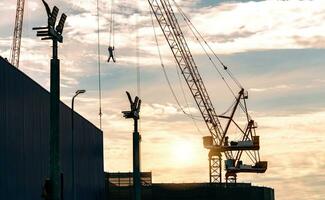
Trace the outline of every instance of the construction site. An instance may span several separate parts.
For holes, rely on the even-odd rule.
[[[128,160],[133,163],[131,172],[104,171],[104,162],[114,166],[115,162],[104,156],[105,146],[104,134],[106,130],[102,129],[103,124],[101,68],[101,61],[113,65],[119,62],[119,55],[114,52],[119,44],[115,44],[114,13],[113,0],[107,14],[109,19],[109,43],[107,47],[106,60],[100,61],[100,14],[97,0],[98,67],[98,93],[100,105],[98,111],[99,126],[93,124],[87,116],[78,114],[74,109],[75,98],[85,93],[85,89],[76,90],[69,107],[61,99],[60,70],[65,61],[60,62],[60,50],[68,46],[58,47],[66,42],[64,28],[69,15],[60,11],[66,10],[56,6],[56,1],[38,1],[44,12],[43,24],[33,24],[32,28],[40,44],[51,50],[51,57],[48,69],[50,75],[49,84],[49,91],[40,84],[21,71],[20,60],[25,4],[25,0],[17,0],[15,24],[12,39],[11,58],[0,57],[0,138],[0,199],[13,200],[36,200],[40,199],[63,200],[174,200],[211,200],[215,199],[230,200],[240,199],[247,200],[275,200],[274,189],[245,182],[241,175],[259,174],[267,177],[268,163],[260,152],[262,140],[257,131],[258,125],[248,107],[249,93],[234,74],[231,67],[224,63],[204,36],[196,27],[186,11],[182,9],[182,5],[173,0],[143,0],[150,9],[147,13],[152,25],[156,46],[151,47],[157,50],[159,62],[153,64],[162,67],[169,90],[178,106],[178,111],[187,117],[188,121],[198,121],[205,126],[201,143],[206,150],[206,167],[208,174],[201,173],[208,181],[200,183],[190,180],[180,183],[167,182],[161,183],[153,181],[156,173],[142,171],[141,140],[146,139],[141,136],[141,105],[145,104],[146,96],[123,91],[124,99],[130,106],[119,112],[126,122],[132,124],[132,156]],[[187,36],[189,33],[197,46],[202,49],[204,59],[213,69],[223,84],[221,93],[229,92],[231,98],[224,100],[229,107],[221,114],[218,110],[212,92],[207,87],[196,60],[192,42]],[[183,92],[189,94],[197,112],[193,114],[182,105],[166,70],[164,60],[165,46],[171,54],[170,60],[175,63],[179,79],[184,83]],[[139,88],[140,71],[137,70],[138,85],[133,86]],[[164,38],[159,40],[158,33]]]

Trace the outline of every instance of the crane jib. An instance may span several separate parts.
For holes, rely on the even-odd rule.
[[[178,23],[177,19],[169,2],[164,0],[159,1],[155,0],[148,0],[152,10],[158,22],[169,45],[171,49],[175,59],[190,90],[193,97],[210,132],[213,137],[215,144],[221,144],[223,132],[220,122],[210,99],[207,91],[192,55],[188,46],[186,40],[180,27]]]

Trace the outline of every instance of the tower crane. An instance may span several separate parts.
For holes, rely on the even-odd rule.
[[[257,127],[256,123],[251,118],[248,113],[246,105],[246,100],[249,94],[241,87],[233,105],[229,116],[219,115],[216,112],[204,83],[181,28],[172,6],[169,0],[148,0],[152,12],[157,20],[167,42],[172,52],[177,64],[196,103],[196,104],[209,131],[210,135],[203,138],[204,147],[209,150],[209,178],[211,183],[222,183],[222,156],[225,156],[226,181],[232,181],[236,182],[237,173],[264,173],[267,168],[267,161],[261,161],[258,150],[260,149],[259,138],[256,134],[255,130]],[[240,107],[246,114],[246,124],[243,129],[234,119],[234,115]],[[241,141],[229,141],[229,131],[232,124],[241,131]],[[243,164],[242,157],[244,151],[253,163],[250,165]],[[227,121],[223,127],[221,120]],[[223,65],[225,70],[228,68]]]
[[[21,41],[23,22],[24,8],[25,0],[17,0],[16,16],[15,21],[14,32],[12,44],[11,53],[11,59],[10,61],[12,65],[18,68],[19,66],[20,49],[21,45]]]

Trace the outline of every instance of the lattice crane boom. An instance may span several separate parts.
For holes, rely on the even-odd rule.
[[[216,143],[219,143],[223,132],[218,118],[209,96],[196,65],[192,55],[190,51],[185,38],[180,28],[175,15],[169,2],[162,0],[160,5],[157,0],[149,0],[150,5],[157,19],[170,47],[183,76],[185,79],[188,86],[203,117],[203,118],[207,125],[209,130],[213,136]]]
[[[20,51],[23,23],[24,8],[25,0],[17,0],[17,5],[15,22],[13,39],[12,43],[11,54],[11,60],[10,60],[12,65],[18,68],[19,66]]]
[[[171,5],[169,1],[161,0],[148,0],[152,10],[160,26],[173,54],[185,80],[206,124],[208,129],[212,136],[215,144],[220,145],[222,144],[222,140],[224,133],[217,115],[207,91],[187,43],[183,33],[179,25]],[[213,154],[209,154],[210,166],[210,182],[221,182],[221,154]],[[230,154],[226,154],[227,157],[230,157]]]

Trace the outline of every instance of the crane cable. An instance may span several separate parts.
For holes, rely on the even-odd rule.
[[[136,61],[136,70],[137,88],[137,96],[140,97],[141,97],[141,77],[140,60],[140,55],[139,42],[140,38],[139,33],[139,17],[140,13],[139,4],[137,0],[137,7],[136,22],[135,24],[136,28]]]
[[[203,117],[199,116],[194,116],[194,115],[190,113],[190,105],[186,97],[185,91],[183,86],[181,77],[179,69],[177,65],[177,64],[175,64],[176,72],[177,72],[177,76],[179,84],[182,94],[183,97],[186,105],[187,111],[188,109],[188,114],[197,119],[195,120],[198,121],[204,121],[201,118]],[[176,61],[174,62],[176,63]]]
[[[109,46],[110,46],[114,47],[115,43],[115,32],[114,15],[113,13],[114,9],[113,11],[114,4],[114,0],[111,0],[110,16],[110,21],[111,21],[109,33]]]
[[[216,67],[214,63],[211,59],[209,55],[204,48],[199,40],[197,36],[198,35],[208,48],[211,52],[217,59],[228,75],[239,88],[241,89],[243,88],[240,82],[235,77],[229,69],[221,60],[216,54],[213,50],[212,48],[207,42],[202,35],[197,29],[191,21],[185,14],[183,11],[175,1],[176,0],[172,0],[181,14],[184,20],[190,29],[194,36],[200,44],[203,49],[210,60],[214,65]],[[260,160],[259,150],[258,152],[254,151],[254,156],[251,152],[247,153],[245,150],[246,153],[253,162],[256,162],[256,160]],[[243,110],[247,117],[248,122],[251,118],[247,110],[246,102],[244,99],[244,106],[240,101],[239,104],[240,108]],[[229,112],[230,107],[225,113]],[[226,82],[227,87],[229,88],[228,84]],[[220,74],[219,70],[217,70],[219,74]],[[233,95],[235,94],[232,91]],[[235,96],[234,96],[235,98],[237,97]],[[254,131],[255,133],[255,128]],[[196,31],[196,35],[195,33]],[[252,155],[252,159],[251,157]]]
[[[198,126],[197,121],[204,121],[200,118],[202,117],[197,116],[193,116],[190,112],[190,107],[187,99],[185,93],[182,82],[181,79],[182,81],[180,74],[179,69],[176,64],[175,66],[177,73],[179,83],[183,96],[184,99],[187,107],[188,112],[190,115],[194,125],[199,133],[202,135],[204,135]],[[197,117],[199,118],[196,118]],[[194,118],[196,119],[193,119]],[[202,120],[199,120],[200,119]]]
[[[190,28],[192,32],[195,36],[196,38],[195,32],[202,40],[209,49],[211,52],[217,59],[229,76],[240,89],[243,88],[239,81],[238,81],[232,73],[228,68],[217,55],[213,50],[212,48],[207,42],[202,35],[197,29],[194,25],[181,8],[176,2],[175,0],[172,0],[177,8],[178,10],[181,14],[184,20]]]
[[[226,85],[230,91],[233,95],[235,98],[236,96],[233,90],[230,86],[228,82],[227,82],[225,78],[218,68],[216,64],[211,57],[200,40],[199,39],[195,32],[198,30],[194,27],[193,29],[189,21],[189,20],[185,14],[174,0],[173,1],[184,20],[190,29],[195,38],[199,43],[201,47],[204,51],[206,55],[209,59],[211,63],[212,63],[214,67],[217,71],[219,75]],[[223,67],[224,66],[223,62],[221,60],[218,56],[217,58]]]
[[[204,47],[202,43],[196,35],[194,31],[190,25],[188,23],[186,19],[185,12],[184,14],[180,7],[179,8],[175,1],[174,2],[175,4],[179,10],[179,11],[183,17],[184,21],[186,22],[195,38],[199,43],[201,47],[210,61],[213,65],[216,70],[221,78],[228,88],[229,90],[236,99],[236,96],[233,90],[230,86],[221,72],[218,68],[216,64],[211,57],[207,51]],[[220,59],[218,58],[220,61],[222,63]]]
[[[98,74],[98,78],[99,100],[99,116],[100,128],[102,131],[102,97],[101,80],[101,70],[100,53],[100,24],[99,7],[99,0],[97,0],[97,52]]]
[[[152,25],[155,37],[155,41],[156,43],[159,56],[164,75],[167,82],[170,90],[178,106],[182,112],[183,114],[187,116],[193,120],[197,120],[202,121],[200,120],[195,118],[195,116],[192,116],[192,114],[186,112],[183,107],[182,107],[180,102],[176,94],[168,77],[167,71],[166,71],[159,46],[159,44],[156,31],[155,28],[153,17],[153,14],[151,10],[150,9],[151,19]]]
[[[221,60],[216,54],[213,50],[211,46],[210,46],[191,21],[185,14],[183,10],[180,7],[175,1],[176,0],[172,0],[186,23],[190,29],[192,33],[196,39],[197,40],[212,64],[217,71],[220,76],[236,100],[237,97],[230,86],[223,76],[215,63],[212,59],[207,51],[204,47],[202,43],[199,39],[198,36],[201,38],[212,53],[217,59],[229,76],[240,89],[242,89],[243,88],[239,81],[237,80],[228,68]],[[240,101],[239,104],[239,105],[242,110],[249,116],[244,106]]]

